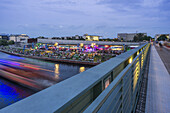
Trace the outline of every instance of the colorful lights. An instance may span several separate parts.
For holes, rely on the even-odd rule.
[[[109,48],[112,50],[118,50],[119,51],[123,49],[123,47],[121,46],[113,46]]]
[[[110,46],[106,45],[103,47],[107,48]]]
[[[0,63],[3,64],[7,65],[11,64],[12,65],[19,66],[20,64],[21,63],[10,62],[12,61],[2,60],[0,58]]]
[[[91,43],[91,47],[93,48],[95,44],[96,46],[96,43],[95,43]]]
[[[54,46],[58,46],[58,45],[57,41],[54,45]]]
[[[82,43],[80,43],[80,47],[83,47],[85,45]]]

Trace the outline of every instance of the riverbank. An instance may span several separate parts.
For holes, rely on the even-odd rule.
[[[35,59],[48,61],[59,62],[64,63],[79,64],[87,65],[94,66],[100,64],[99,62],[93,63],[95,62],[81,61],[76,60],[62,59],[58,59],[54,58],[44,57],[40,56],[42,57],[37,56],[33,56],[21,54],[11,52],[0,49],[0,52],[2,52],[13,55],[23,57]]]

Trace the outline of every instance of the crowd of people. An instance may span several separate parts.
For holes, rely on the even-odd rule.
[[[161,47],[160,48],[161,51],[163,47],[164,47],[168,49],[170,49],[170,42],[166,41],[164,41],[160,40],[162,41],[158,41],[154,42],[158,45],[157,46]],[[153,41],[152,44],[153,46]]]
[[[89,52],[81,50],[72,50],[62,49],[50,50],[34,49],[28,49],[27,47],[27,49],[11,47],[7,46],[9,47],[1,47],[1,50],[4,50],[8,52],[13,53],[31,56],[45,57],[49,58],[62,59],[73,60],[84,61],[98,63],[103,62],[122,53],[123,51],[104,50],[98,50]]]

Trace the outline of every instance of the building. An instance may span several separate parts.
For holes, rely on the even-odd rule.
[[[76,35],[74,36],[59,37],[52,37],[51,39],[66,40],[85,40],[83,36]]]
[[[76,35],[71,38],[73,39],[80,40],[84,40],[86,39],[82,36]]]
[[[29,37],[29,36],[25,34],[21,34],[15,35],[11,34],[9,37],[9,40],[13,40],[15,42],[22,42],[20,43],[24,42],[27,42],[27,40]]]
[[[87,41],[99,41],[100,37],[101,39],[102,37],[103,36],[93,35],[84,34],[84,39]]]
[[[155,40],[157,40],[157,37],[158,39],[161,35],[165,35],[169,40],[170,34],[156,34],[155,36]]]
[[[136,37],[136,35],[140,33],[118,33],[117,37],[118,37],[119,40],[123,40],[122,39],[125,41],[133,41],[135,35]],[[145,36],[147,36],[147,33],[141,33]]]
[[[51,39],[65,40],[80,40],[93,41],[99,41],[99,37],[100,38],[103,36],[93,35],[84,34],[83,36],[75,35],[76,36],[72,36],[58,37],[52,37]]]
[[[27,43],[37,43],[37,40],[39,39],[35,38],[29,38],[27,41]]]
[[[0,39],[9,40],[9,35],[7,34],[0,34]]]

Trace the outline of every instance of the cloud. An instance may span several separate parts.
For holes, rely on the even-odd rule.
[[[163,1],[165,0],[143,0],[142,6],[147,7],[155,7],[153,8],[158,7],[163,3]]]
[[[69,0],[49,0],[51,1],[47,0],[46,0],[41,1],[45,4],[52,5],[57,4],[62,5],[60,4],[67,5],[72,5],[76,4],[76,2]]]
[[[30,26],[27,24],[21,24],[16,26],[18,27],[16,28],[26,29]]]
[[[18,4],[15,2],[19,0],[12,1],[14,0],[0,0],[0,4],[3,5],[1,4],[5,5],[12,4]]]
[[[24,32],[24,30],[31,34],[40,34],[52,36],[62,35],[66,34],[69,35],[89,33],[103,35],[107,37],[111,37],[116,36],[116,32],[125,32],[148,31],[152,34],[159,32],[158,29],[153,27],[155,30],[149,30],[154,26],[159,26],[160,31],[164,30],[167,31],[170,30],[167,26],[166,30],[164,26],[170,25],[169,17],[170,11],[169,4],[170,6],[170,1],[166,0],[106,0],[25,0],[27,1],[19,0],[0,0],[0,14],[1,12],[0,30],[4,31],[5,30],[8,34],[8,29],[3,26],[11,26],[9,31]],[[16,26],[19,29],[15,29]]]

